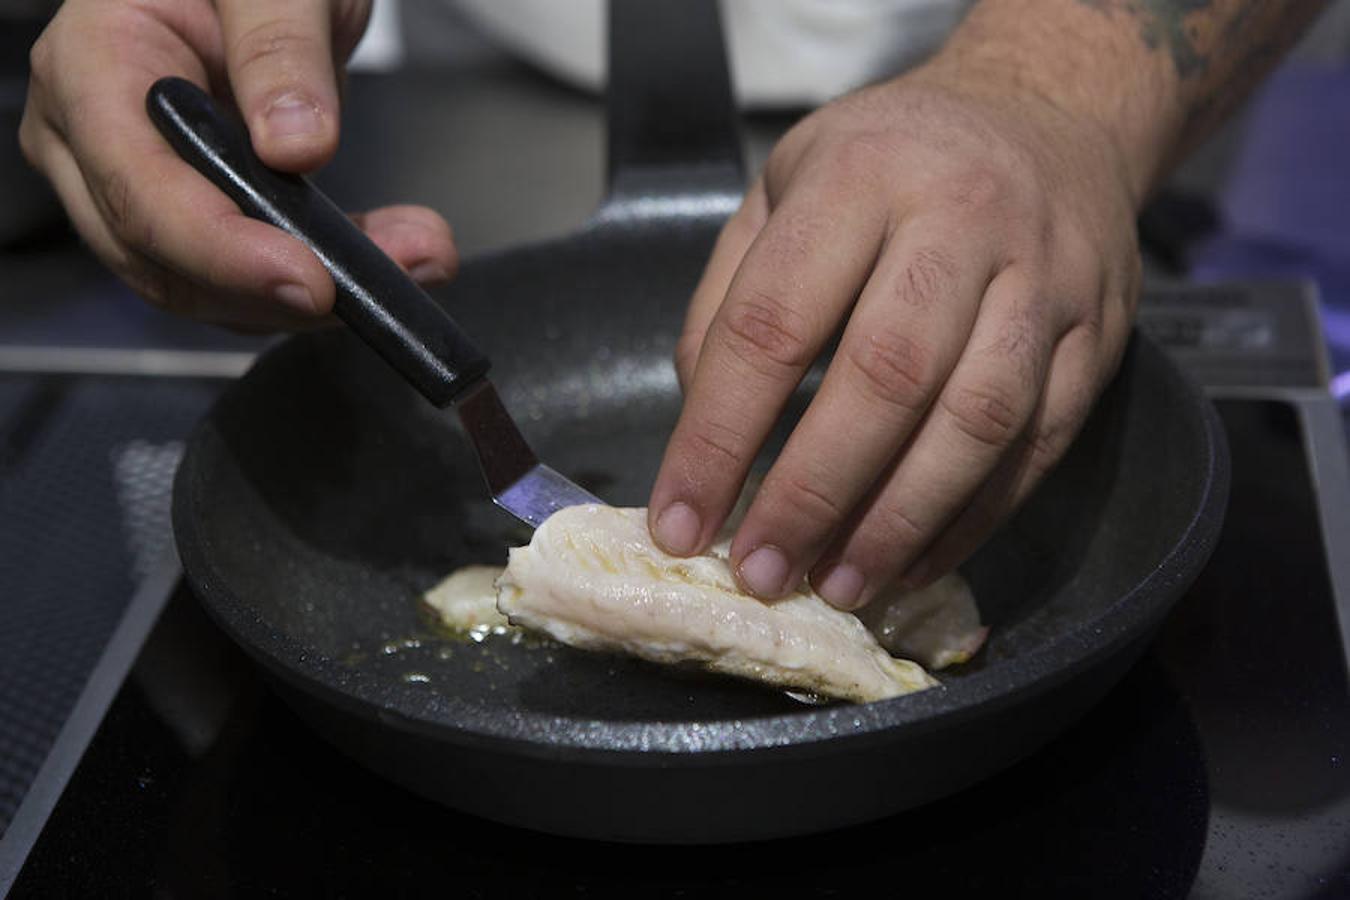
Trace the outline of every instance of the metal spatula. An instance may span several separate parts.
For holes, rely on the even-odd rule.
[[[555,511],[570,505],[603,502],[539,461],[518,430],[486,376],[490,362],[445,311],[354,225],[336,205],[302,177],[272,171],[255,156],[245,127],[195,85],[178,77],[158,80],[147,93],[148,114],[179,155],[233,199],[245,214],[277,226],[305,242],[331,274],[337,289],[335,308],[336,315],[436,407],[454,404],[474,446],[492,497],[498,505],[534,528]]]

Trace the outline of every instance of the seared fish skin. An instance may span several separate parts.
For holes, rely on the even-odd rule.
[[[887,699],[938,684],[916,663],[891,657],[855,616],[835,609],[811,591],[801,591],[770,605],[739,591],[725,559],[710,555],[686,559],[670,556],[653,545],[646,527],[646,509],[588,505],[559,510],[538,529],[529,545],[511,550],[508,565],[498,582],[497,607],[512,622],[576,647],[629,654],[660,663],[692,662],[712,671],[857,702]]]

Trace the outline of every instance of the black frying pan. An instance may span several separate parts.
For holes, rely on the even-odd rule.
[[[460,564],[503,561],[506,547],[528,537],[487,499],[471,450],[450,413],[430,406],[348,330],[296,336],[266,355],[225,394],[191,439],[175,484],[174,525],[187,577],[215,620],[271,674],[278,689],[313,727],[364,764],[410,789],[488,818],[556,833],[636,841],[726,841],[800,834],[870,820],[954,792],[1030,753],[1085,711],[1126,670],[1207,558],[1220,527],[1227,486],[1227,451],[1213,410],[1153,344],[1136,335],[1116,380],[1066,459],[1023,511],[966,566],[992,636],[976,661],[943,675],[944,687],[880,703],[811,708],[751,685],[674,672],[634,661],[494,638],[481,644],[440,639],[417,602],[421,592]],[[684,306],[739,182],[725,73],[713,4],[616,4],[611,29],[611,196],[589,226],[571,237],[473,260],[440,299],[492,357],[494,381],[541,458],[614,504],[643,504],[680,402],[670,357]],[[788,422],[810,395],[805,387],[794,400]]]

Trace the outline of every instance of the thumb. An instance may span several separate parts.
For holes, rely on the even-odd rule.
[[[314,170],[328,161],[336,150],[338,139],[339,102],[332,44],[332,16],[329,0],[294,0],[282,4],[271,0],[218,0],[231,90],[252,136],[255,151],[265,163],[277,169],[300,172]]]

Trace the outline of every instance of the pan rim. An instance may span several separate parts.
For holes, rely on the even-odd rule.
[[[1172,382],[1199,408],[1205,467],[1198,489],[1199,501],[1167,553],[1151,571],[1093,621],[1083,623],[1017,659],[1015,670],[995,666],[941,687],[883,701],[841,705],[745,719],[642,721],[588,719],[480,706],[442,693],[419,709],[407,701],[417,694],[403,691],[391,705],[384,682],[307,649],[294,637],[272,629],[250,605],[235,597],[205,551],[208,542],[197,527],[201,505],[198,449],[213,427],[209,418],[198,425],[176,474],[173,501],[173,526],[186,577],[210,615],[247,653],[284,682],[369,721],[459,745],[569,761],[638,766],[712,765],[771,755],[844,751],[861,743],[902,740],[1007,707],[1070,679],[1153,631],[1205,563],[1216,545],[1227,501],[1229,459],[1222,425],[1211,402],[1145,337],[1136,333],[1134,340],[1161,359]]]

